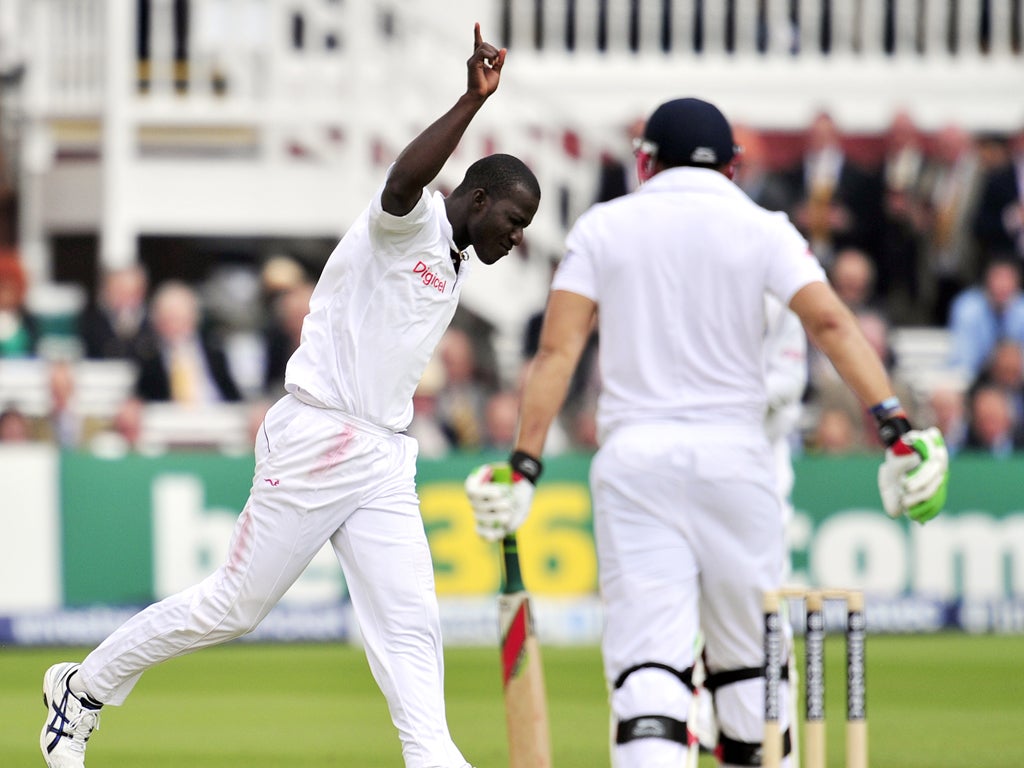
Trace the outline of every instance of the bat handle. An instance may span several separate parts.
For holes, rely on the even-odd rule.
[[[524,587],[519,560],[517,539],[515,533],[509,533],[502,539],[501,548],[504,576],[502,592],[508,594],[524,591]]]
[[[502,538],[501,546],[503,573],[503,580],[502,593],[509,594],[524,590],[518,554],[518,547],[515,532],[510,532]],[[492,464],[492,481],[496,483],[504,483],[511,484],[513,480],[511,467],[505,462]]]

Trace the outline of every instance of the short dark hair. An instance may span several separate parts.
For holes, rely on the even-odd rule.
[[[507,197],[516,187],[523,187],[540,199],[541,193],[539,182],[533,172],[519,159],[511,155],[498,153],[484,157],[476,161],[468,168],[462,181],[451,194],[460,195],[478,188],[483,189],[490,195],[497,198]]]

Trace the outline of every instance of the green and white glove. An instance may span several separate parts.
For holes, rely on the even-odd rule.
[[[878,470],[878,483],[885,511],[893,518],[906,514],[910,519],[922,524],[935,517],[943,509],[947,496],[949,469],[948,453],[941,433],[935,426],[927,429],[906,431],[893,441],[887,450],[885,460]]]
[[[465,489],[474,513],[477,534],[488,541],[498,541],[516,530],[526,518],[531,505],[535,486],[542,469],[541,461],[518,450],[513,453],[508,462],[500,462],[482,465],[469,474],[465,482]]]

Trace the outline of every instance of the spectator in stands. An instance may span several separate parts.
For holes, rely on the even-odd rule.
[[[260,279],[263,293],[267,302],[272,303],[277,296],[301,284],[309,281],[310,277],[302,265],[292,257],[278,253],[268,258],[260,270]]]
[[[930,306],[928,321],[939,326],[947,324],[950,303],[955,295],[979,277],[977,245],[971,231],[971,222],[974,218],[984,174],[972,135],[957,124],[948,124],[935,135],[924,185],[927,207],[927,223],[925,233],[923,277],[929,282]]]
[[[793,204],[791,187],[780,174],[773,170],[769,164],[768,149],[764,137],[759,131],[747,126],[733,126],[734,141],[741,149],[733,181],[755,202],[769,210],[778,211],[788,210]]]
[[[94,420],[86,418],[78,409],[74,367],[68,360],[55,360],[49,364],[48,375],[48,384],[50,400],[46,414],[38,420],[36,432],[39,438],[53,443],[62,448],[73,449],[79,447],[87,437],[87,433],[97,430],[99,426]]]
[[[544,455],[549,456],[561,455],[571,451],[592,452],[597,451],[596,392],[593,396],[576,403],[572,411],[552,423],[544,445]],[[514,444],[520,398],[518,394],[510,390],[499,390],[487,400],[486,419],[488,440],[486,447],[490,449],[504,449],[507,453]]]
[[[412,420],[406,430],[407,435],[416,439],[419,447],[418,453],[420,457],[436,459],[442,458],[451,451],[451,443],[437,416],[437,407],[438,395],[444,384],[444,370],[436,353],[426,367],[413,396],[413,404],[414,412]]]
[[[459,330],[467,335],[471,343],[475,369],[475,378],[489,391],[495,391],[505,382],[514,380],[518,373],[518,369],[503,370],[500,364],[496,346],[496,339],[499,334],[498,329],[494,322],[483,314],[460,303],[450,326]],[[521,262],[528,251],[525,241],[515,256]]]
[[[310,278],[305,269],[298,261],[287,255],[274,255],[263,264],[259,274],[265,324],[263,331],[266,350],[265,391],[271,396],[276,396],[283,385],[285,366],[288,358],[297,346],[298,334],[294,327],[294,304],[281,306],[289,301],[286,296],[299,289],[311,292]],[[303,315],[308,313],[308,297]]]
[[[485,405],[491,390],[479,374],[472,340],[464,330],[453,326],[447,330],[438,348],[438,357],[444,369],[444,383],[437,396],[437,417],[453,448],[464,450],[476,450],[482,447],[485,437]]]
[[[901,110],[893,118],[885,138],[885,150],[877,182],[882,193],[882,215],[877,258],[879,287],[886,314],[897,324],[919,323],[925,320],[920,293],[920,275],[924,235],[927,224],[927,209],[923,193],[925,154],[921,135],[909,114]]]
[[[156,344],[142,351],[138,360],[140,369],[137,387],[137,395],[147,401],[170,401],[184,405],[206,405],[219,402],[235,402],[241,400],[241,394],[231,375],[225,353],[215,336],[201,333],[201,311],[197,293],[185,283],[171,280],[161,285],[152,299],[152,318],[156,336]]]
[[[1002,459],[1014,452],[1024,449],[1024,434],[1019,423],[1014,422],[1010,400],[1006,393],[996,387],[984,386],[973,391],[970,401],[970,425],[965,450],[983,452]]]
[[[144,347],[153,345],[154,333],[149,317],[147,305],[148,275],[140,264],[125,267],[109,270],[102,275],[100,289],[94,303],[85,310],[77,323],[85,357],[95,359],[136,359]]]
[[[877,308],[875,289],[876,283],[876,271],[874,263],[864,251],[853,247],[847,247],[838,252],[828,270],[829,280],[840,299],[855,313]]]
[[[485,405],[485,439],[483,447],[489,450],[496,450],[506,453],[510,452],[514,444],[518,419],[520,399],[516,393],[507,389],[502,389],[490,395]]]
[[[1011,161],[1011,155],[1008,137],[1003,133],[988,131],[983,131],[975,136],[975,144],[982,170],[985,175],[1002,168]]]
[[[1024,424],[1024,349],[1017,343],[1011,340],[1002,340],[996,346],[971,386],[971,392],[983,386],[995,387],[1006,393],[1010,400],[1014,420],[1019,424]]]
[[[122,402],[106,427],[91,437],[88,442],[88,448],[95,454],[111,458],[120,457],[139,449],[142,439],[145,404],[138,397],[129,397]]]
[[[906,110],[899,110],[893,117],[884,138],[885,148],[880,170],[882,177],[882,185],[885,192],[915,191],[921,183],[926,161],[923,138],[911,115]]]
[[[314,287],[312,283],[304,279],[293,285],[276,292],[269,304],[270,317],[265,333],[266,355],[266,368],[264,386],[264,393],[271,398],[283,394],[286,362],[299,345],[303,320],[309,312],[309,301]]]
[[[642,137],[646,118],[640,117],[631,122],[625,129],[626,140],[621,147],[603,152],[600,156],[597,190],[594,202],[604,202],[628,193],[636,189],[638,183],[632,146],[634,140]]]
[[[863,443],[856,436],[857,428],[846,409],[830,407],[821,410],[814,428],[809,438],[807,448],[809,453],[827,455],[840,455],[858,452],[864,450]]]
[[[200,305],[203,309],[202,325],[207,338],[215,338],[218,346],[222,348],[226,357],[230,376],[237,387],[243,400],[254,401],[263,395],[266,381],[267,359],[264,329],[266,319],[261,292],[260,276],[252,265],[228,259],[213,268],[197,287]]]
[[[19,257],[14,251],[8,249],[0,250],[0,358],[35,357],[37,350],[40,333],[37,321],[25,306],[28,283],[27,278]]]
[[[977,376],[999,341],[1007,339],[1024,346],[1024,294],[1021,289],[1021,266],[1011,259],[995,259],[986,266],[982,282],[959,293],[951,304],[949,328],[951,335],[951,365],[961,370],[971,379]]]
[[[966,400],[965,393],[959,389],[947,386],[939,386],[932,390],[928,398],[928,409],[931,415],[927,422],[933,424],[941,430],[946,441],[947,449],[950,455],[954,455],[964,448],[967,438],[968,426],[966,410]]]
[[[0,443],[12,443],[31,442],[33,438],[30,420],[22,411],[15,406],[11,405],[0,411]]]
[[[876,233],[879,210],[877,186],[871,176],[847,159],[839,130],[831,116],[822,111],[814,119],[807,133],[801,162],[787,174],[794,193],[795,203],[789,214],[794,223],[808,239],[812,249],[826,268],[839,248],[852,245],[874,254],[877,242]]]
[[[987,175],[975,223],[975,231],[981,243],[986,258],[1012,254],[1019,260],[1024,261],[1024,126],[1012,138],[1010,144],[1010,159],[1006,164],[992,171]]]

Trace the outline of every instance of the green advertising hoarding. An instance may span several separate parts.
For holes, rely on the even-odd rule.
[[[911,594],[950,602],[966,598],[997,600],[1024,598],[1024,458],[1001,461],[980,457],[959,457],[953,463],[947,512],[926,526],[887,518],[881,510],[875,480],[877,456],[799,459],[796,463],[795,514],[790,533],[794,581],[817,584],[855,586],[888,598]],[[155,458],[134,456],[112,461],[84,454],[65,454],[60,461],[64,605],[141,604],[188,585],[219,564],[235,517],[246,499],[252,476],[252,458],[202,454],[173,454]],[[588,484],[589,456],[551,457],[520,538],[525,580],[537,595],[566,596],[593,594],[598,584]],[[435,561],[438,594],[445,596],[494,594],[499,587],[499,574],[495,547],[478,539],[461,485],[468,471],[488,457],[461,455],[440,461],[420,461],[418,481],[425,526]],[[320,566],[318,594],[325,598],[345,593],[340,570],[326,558]]]
[[[64,603],[71,606],[104,603],[137,605],[148,603],[158,596],[154,585],[156,556],[162,544],[156,538],[157,518],[165,502],[166,485],[176,479],[200,489],[203,515],[226,514],[238,515],[252,482],[253,464],[252,456],[234,457],[203,453],[173,453],[157,457],[131,455],[111,461],[86,453],[64,452],[61,463],[61,493]],[[204,558],[213,553],[195,553],[195,557]],[[223,556],[227,541],[217,556]]]
[[[72,607],[100,603],[141,605],[191,583],[215,568],[226,549],[232,523],[244,503],[252,481],[253,459],[200,453],[153,457],[130,456],[113,462],[82,453],[67,453],[62,458],[61,490],[64,603]],[[585,484],[590,457],[574,456],[553,460],[522,535],[524,574],[538,594],[565,595],[593,594],[597,584],[589,493]],[[434,558],[439,595],[480,595],[497,593],[500,576],[494,547],[477,537],[462,484],[467,473],[487,457],[459,456],[443,461],[420,461],[418,483],[425,526]],[[323,578],[335,580],[343,592],[340,570]]]
[[[813,584],[853,584],[872,594],[893,596],[907,594],[947,601],[1024,599],[1024,456],[1001,461],[985,456],[964,455],[952,460],[948,499],[944,513],[924,526],[905,519],[891,520],[882,513],[876,483],[879,459],[869,456],[833,458],[804,458],[796,463],[797,478],[793,498],[798,514],[789,536],[794,573]]]

